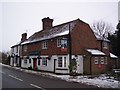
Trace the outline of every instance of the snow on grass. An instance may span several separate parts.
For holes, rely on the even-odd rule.
[[[99,87],[108,88],[120,88],[120,83],[117,81],[112,79],[108,79],[104,76],[96,77],[91,79],[87,77],[89,76],[79,76],[73,77],[64,75],[62,76],[56,76],[59,78],[63,79],[67,81],[71,81],[83,83],[90,85],[94,85]]]
[[[104,74],[100,75],[99,77],[89,78],[89,76],[82,76],[84,75],[78,76],[74,76],[66,75],[62,75],[48,74],[51,76],[59,78],[63,80],[65,80],[71,82],[69,81],[83,83],[89,85],[93,85],[98,87],[107,88],[120,88],[120,82],[116,80],[114,80],[114,77],[109,77]]]
[[[101,77],[96,77],[91,79],[87,78],[82,78],[78,77],[77,82],[85,83],[89,85],[94,85],[99,87],[108,88],[118,88],[118,83],[119,85],[118,81],[110,79],[106,79],[108,78],[104,79]]]

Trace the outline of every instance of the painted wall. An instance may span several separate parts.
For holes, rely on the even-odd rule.
[[[69,74],[69,55],[53,55],[50,60],[47,60],[47,66],[42,65],[42,59],[40,59],[40,65],[38,65],[38,58],[37,61],[37,69],[40,70],[54,72],[54,59],[56,59],[55,64],[55,73],[57,73],[61,74],[59,73],[64,74]],[[76,59],[77,63],[77,71],[80,75],[80,73],[83,74],[83,57],[80,55],[78,55]],[[37,58],[39,56],[30,56],[29,58],[31,59],[31,63],[29,63],[29,59],[27,59],[27,63],[24,63],[24,61],[25,59],[22,60],[22,68],[27,68],[31,66],[32,66],[33,69],[33,58]],[[64,61],[63,59],[63,63],[62,67],[58,67],[58,57],[64,57],[62,58],[66,57],[66,67],[64,67]],[[39,57],[49,57],[46,55],[42,55]],[[76,57],[74,56],[76,55],[72,55],[72,58]],[[26,58],[25,56],[24,58]]]
[[[20,45],[18,45],[11,48],[11,56],[14,56],[10,58],[10,65],[13,66],[18,66],[16,65],[20,66],[20,62],[18,61],[20,61],[20,57],[17,56],[20,56]]]

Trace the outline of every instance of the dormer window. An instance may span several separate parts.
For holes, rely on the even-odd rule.
[[[108,43],[104,41],[103,43],[103,47],[104,49],[108,49]]]

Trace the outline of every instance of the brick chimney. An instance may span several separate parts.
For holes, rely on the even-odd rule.
[[[23,33],[22,35],[21,42],[25,42],[23,41],[27,40],[27,33]]]
[[[43,26],[43,30],[52,28],[53,24],[52,26],[53,19],[50,19],[48,16],[47,18],[43,18],[42,20]]]

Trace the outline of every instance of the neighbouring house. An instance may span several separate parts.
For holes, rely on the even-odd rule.
[[[36,32],[28,38],[26,33],[22,34],[22,38],[20,43],[11,47],[12,52],[11,52],[13,56],[11,58],[11,65],[17,66],[15,65],[17,61],[18,61],[22,68],[31,68],[34,70],[48,71],[51,72],[62,74],[69,74],[70,72],[69,68],[71,60],[76,60],[77,64],[77,73],[80,74],[96,74],[105,73],[108,69],[110,61],[110,57],[109,46],[110,42],[106,39],[95,34],[88,24],[79,19],[74,20],[69,22],[63,23],[59,25],[53,26],[53,19],[51,19],[48,17],[42,19],[43,27],[43,29],[37,32]],[[20,54],[16,53],[16,52],[14,49],[16,48],[19,47],[19,50],[18,50]],[[16,57],[17,54],[20,58],[19,60],[15,59],[16,60],[12,60]],[[19,61],[20,59],[20,63]]]
[[[25,41],[26,39],[27,41],[27,33],[23,33],[22,36],[21,41],[11,47],[11,53],[10,57],[11,55],[10,62],[11,67],[12,66],[16,66],[21,67],[21,52],[22,48],[21,47],[21,43]]]
[[[13,66],[20,66],[20,60],[21,62],[20,57],[19,51],[20,47],[20,44],[17,44],[11,47],[11,54],[10,65]]]
[[[119,64],[119,62],[118,57],[111,53],[110,54],[110,62],[111,66],[110,64],[111,67],[109,67],[113,69],[118,68]]]

